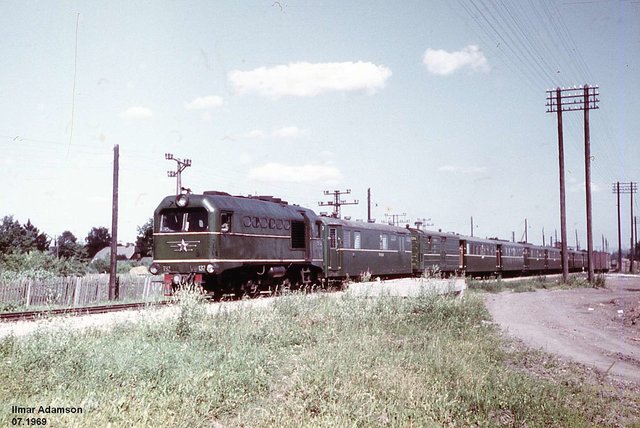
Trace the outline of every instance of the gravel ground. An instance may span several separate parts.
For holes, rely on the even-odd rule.
[[[522,293],[506,292],[487,296],[486,304],[495,322],[510,335],[521,340],[528,346],[594,367],[603,373],[640,384],[640,277],[628,275],[607,275],[605,289],[584,288],[565,290],[540,290]]]

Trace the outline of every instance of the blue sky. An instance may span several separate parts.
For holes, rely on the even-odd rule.
[[[28,219],[52,236],[69,229],[82,240],[93,225],[110,227],[113,145],[120,145],[120,192],[119,239],[130,242],[164,196],[175,192],[175,180],[166,176],[177,164],[164,159],[165,151],[193,161],[183,174],[183,184],[195,191],[220,190],[235,194],[270,194],[321,212],[318,201],[326,201],[323,190],[350,189],[360,205],[344,207],[343,214],[366,219],[366,190],[372,188],[374,217],[382,221],[385,214],[407,213],[407,219],[430,218],[434,228],[468,234],[473,215],[476,236],[522,237],[527,217],[530,242],[541,243],[543,226],[547,237],[560,232],[556,117],[545,112],[546,89],[596,83],[600,88],[600,109],[591,111],[594,244],[599,248],[602,234],[616,247],[616,207],[611,182],[637,180],[640,153],[640,3],[636,1],[517,1],[311,2],[281,1],[176,1],[42,2],[2,1],[0,23],[3,65],[0,69],[0,161],[4,185],[0,200],[0,215],[12,214],[23,223]],[[576,228],[582,247],[586,247],[582,111],[564,114],[569,244],[574,245]],[[629,195],[623,199],[623,247],[629,244]]]

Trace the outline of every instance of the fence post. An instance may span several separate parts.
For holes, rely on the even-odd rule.
[[[146,278],[145,276],[143,291],[142,299],[144,300],[148,297],[149,293],[148,287],[149,288],[150,277],[148,275]]]
[[[30,306],[31,292],[32,284],[32,280],[29,280],[28,283],[27,287],[26,300],[25,306],[27,307]]]
[[[76,281],[74,293],[74,301],[73,306],[78,308],[79,304],[81,289],[81,282],[80,278],[77,278]]]

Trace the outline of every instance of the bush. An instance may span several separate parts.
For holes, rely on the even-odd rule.
[[[11,273],[20,275],[32,279],[44,279],[56,276],[83,276],[86,272],[86,266],[83,261],[75,257],[69,258],[58,258],[49,253],[40,251],[32,251],[28,253],[11,252],[0,257],[0,271],[11,276]]]

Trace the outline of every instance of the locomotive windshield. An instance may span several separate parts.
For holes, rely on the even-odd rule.
[[[203,208],[196,208],[194,209],[166,209],[161,212],[160,225],[160,232],[200,232],[208,230],[208,212]]]

